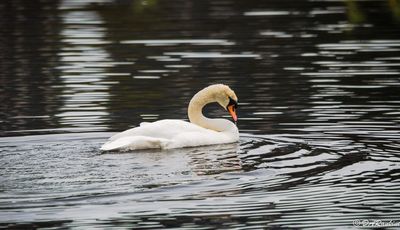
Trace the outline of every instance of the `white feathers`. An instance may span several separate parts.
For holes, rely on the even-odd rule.
[[[238,101],[235,94],[227,85],[217,84],[205,88],[197,93],[190,102],[188,109],[188,114],[189,118],[192,123],[180,120],[162,120],[150,123],[146,122],[141,123],[139,127],[133,128],[112,136],[100,149],[105,151],[114,150],[125,150],[152,149],[156,148],[165,149],[200,146],[218,144],[232,143],[238,141],[239,137],[239,133],[236,125],[229,121],[224,119],[210,119],[203,116],[202,109],[207,103],[217,102],[225,109],[231,99]]]
[[[147,123],[143,124],[139,127],[133,128],[112,136],[100,149],[105,151],[116,150],[127,150],[150,149],[167,149],[187,147],[203,146],[206,145],[231,143],[239,140],[238,131],[236,126],[223,132],[219,132],[203,128],[194,124],[185,121],[177,120],[162,120],[151,123]]]

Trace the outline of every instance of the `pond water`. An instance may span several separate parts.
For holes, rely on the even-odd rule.
[[[183,1],[137,0],[93,1],[0,1],[1,22],[0,68],[0,228],[138,228],[249,229],[272,228],[353,228],[364,224],[377,227],[391,221],[393,229],[400,225],[400,2],[395,0],[341,1],[306,0],[236,1],[231,0]],[[170,150],[139,151],[123,153],[101,153],[98,148],[114,133],[137,125],[141,122],[170,118],[187,119],[186,108],[192,94],[212,83],[225,83],[234,89],[239,98],[239,116],[240,142],[234,144]],[[211,104],[205,111],[211,117],[228,117],[226,112]]]

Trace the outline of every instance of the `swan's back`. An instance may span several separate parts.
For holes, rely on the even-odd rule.
[[[201,132],[205,130],[198,126],[191,123],[180,120],[165,119],[167,120],[163,120],[152,122],[147,122],[141,123],[139,127],[136,127],[117,134],[109,138],[110,141],[115,140],[122,137],[131,136],[146,136],[158,138],[169,138],[183,132],[189,132],[187,131],[197,132]]]

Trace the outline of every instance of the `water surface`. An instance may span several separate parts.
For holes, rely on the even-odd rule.
[[[400,5],[395,1],[234,1],[228,0],[206,1],[89,1],[0,2],[0,11],[4,19],[0,23],[1,42],[0,51],[0,215],[1,227],[31,228],[38,227],[160,228],[175,227],[212,229],[217,228],[352,228],[355,220],[399,221],[400,173],[400,97],[398,93],[400,88]],[[239,116],[240,142],[235,144],[160,151],[139,151],[113,154],[101,153],[98,149],[110,135],[143,122],[169,118],[186,119],[187,104],[194,93],[213,82],[229,84],[239,97]],[[211,105],[205,109],[209,117],[229,116],[217,106]]]

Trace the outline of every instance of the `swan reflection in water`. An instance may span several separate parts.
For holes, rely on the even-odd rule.
[[[190,158],[189,160],[189,164],[193,172],[198,175],[210,175],[219,174],[224,172],[237,171],[242,171],[242,163],[239,156],[239,143],[231,143],[233,144],[218,145],[202,147],[201,149],[192,148],[192,151],[189,151],[188,154]]]
[[[189,179],[193,179],[193,176],[201,178],[207,175],[217,175],[225,172],[238,171],[242,171],[242,163],[240,157],[240,143],[232,143],[230,144],[215,145],[172,149],[165,150],[157,149],[136,150],[120,152],[102,152],[102,156],[108,159],[119,159],[121,154],[127,156],[123,158],[135,158],[133,165],[132,164],[128,167],[134,168],[136,172],[139,172],[141,178],[147,181],[158,181],[151,185],[157,187],[166,185],[164,181],[171,181],[170,175],[177,174],[184,176],[179,178],[184,180]],[[187,179],[185,175],[189,176]]]

